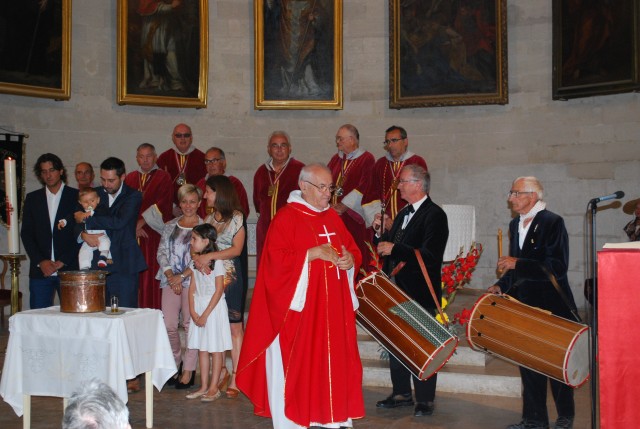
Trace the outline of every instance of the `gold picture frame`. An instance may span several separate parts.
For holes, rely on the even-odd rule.
[[[591,2],[575,7],[574,3],[566,0],[553,1],[552,38],[553,64],[552,99],[565,101],[569,99],[632,92],[637,92],[640,88],[640,0],[618,0],[614,2]]]
[[[168,107],[206,108],[207,104],[208,64],[208,0],[176,0],[158,6],[154,3],[144,3],[139,0],[118,0],[117,104],[124,104]]]
[[[407,0],[389,0],[390,15],[390,94],[389,107],[398,109],[405,108],[493,104],[508,104],[507,41],[507,0],[478,0],[463,2],[440,2],[436,0],[413,1]]]
[[[310,0],[306,2],[287,0],[254,0],[254,8],[255,70],[254,74],[255,94],[254,109],[259,110],[265,109],[284,110],[310,109],[319,110],[339,110],[343,108],[342,71],[342,0]],[[297,26],[297,35],[293,28]]]
[[[38,7],[33,7],[33,2],[14,1],[7,5],[2,11],[5,24],[5,29],[0,51],[0,93],[64,100],[70,99],[71,26],[71,0],[41,2]]]

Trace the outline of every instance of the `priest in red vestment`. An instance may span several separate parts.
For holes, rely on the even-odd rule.
[[[161,236],[162,225],[173,218],[172,211],[172,195],[166,190],[172,187],[170,175],[165,171],[160,170],[156,164],[157,156],[155,148],[151,143],[143,143],[137,149],[136,160],[139,166],[139,170],[130,172],[125,178],[125,185],[142,192],[142,201],[136,225],[136,236],[148,268],[139,274],[138,307],[143,308],[161,309],[161,293],[158,281],[155,277],[159,267],[157,260],[157,252]]]
[[[256,415],[272,417],[274,429],[299,429],[311,426],[336,428],[352,427],[352,419],[364,417],[362,385],[362,367],[358,351],[355,321],[355,312],[358,305],[354,290],[355,268],[361,261],[360,251],[338,215],[329,205],[333,186],[330,170],[320,164],[311,164],[302,169],[299,182],[300,191],[292,191],[286,206],[281,209],[271,223],[264,247],[262,265],[258,273],[238,367],[237,386],[251,399]]]
[[[359,148],[359,133],[356,127],[350,124],[345,124],[339,128],[336,134],[336,144],[338,151],[328,163],[328,167],[331,171],[336,190],[331,198],[331,207],[338,213],[360,249],[362,256],[362,266],[368,271],[369,259],[369,251],[365,242],[372,242],[371,231],[367,229],[364,218],[364,212],[361,205],[363,194],[369,190],[371,173],[376,160],[371,153]]]
[[[179,124],[175,126],[172,134],[173,148],[167,150],[160,155],[157,160],[158,167],[169,173],[172,183],[172,200],[175,206],[179,211],[179,203],[177,199],[177,190],[184,184],[189,183],[195,185],[206,174],[206,170],[204,162],[204,153],[192,145],[193,139],[193,135],[190,127],[185,124]],[[174,213],[175,216],[181,213]]]
[[[226,175],[226,157],[224,152],[221,148],[213,147],[206,151],[204,161],[207,174],[197,182],[197,186],[205,193],[206,189],[206,181],[210,176]],[[233,176],[229,175],[228,177],[237,193],[241,205],[245,220],[248,218],[250,211],[246,189],[240,180]],[[200,217],[204,219],[207,214],[206,206],[207,202],[203,197],[198,213]]]
[[[271,220],[275,215],[278,209],[285,205],[291,191],[298,189],[298,177],[304,164],[290,157],[291,149],[290,139],[287,133],[283,131],[273,131],[268,141],[267,150],[270,157],[266,163],[258,168],[254,176],[253,200],[256,211],[259,216],[256,227],[256,261],[259,266],[263,245]]]
[[[393,125],[386,130],[384,144],[387,153],[375,163],[369,189],[363,198],[362,204],[365,214],[365,220],[368,226],[372,225],[375,215],[382,212],[382,205],[385,204],[385,212],[387,216],[384,223],[385,230],[389,230],[397,214],[407,203],[401,197],[397,187],[400,171],[404,166],[415,164],[420,166],[427,170],[427,165],[424,159],[408,150],[409,143],[406,130],[401,127]]]

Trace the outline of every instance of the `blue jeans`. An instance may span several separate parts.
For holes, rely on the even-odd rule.
[[[54,297],[55,292],[60,298],[60,280],[58,276],[52,276],[40,279],[29,278],[30,302],[30,309],[46,308],[53,305]]]

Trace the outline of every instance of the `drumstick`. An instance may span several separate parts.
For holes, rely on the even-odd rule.
[[[498,258],[501,258],[502,256],[502,229],[499,228],[498,231],[497,239],[498,247]]]

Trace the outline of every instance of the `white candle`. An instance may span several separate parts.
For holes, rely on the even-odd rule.
[[[8,158],[4,160],[5,182],[5,187],[7,208],[11,206],[13,210],[7,211],[8,237],[8,252],[11,254],[18,254],[20,251],[19,238],[18,211],[17,190],[16,167],[16,159]]]

